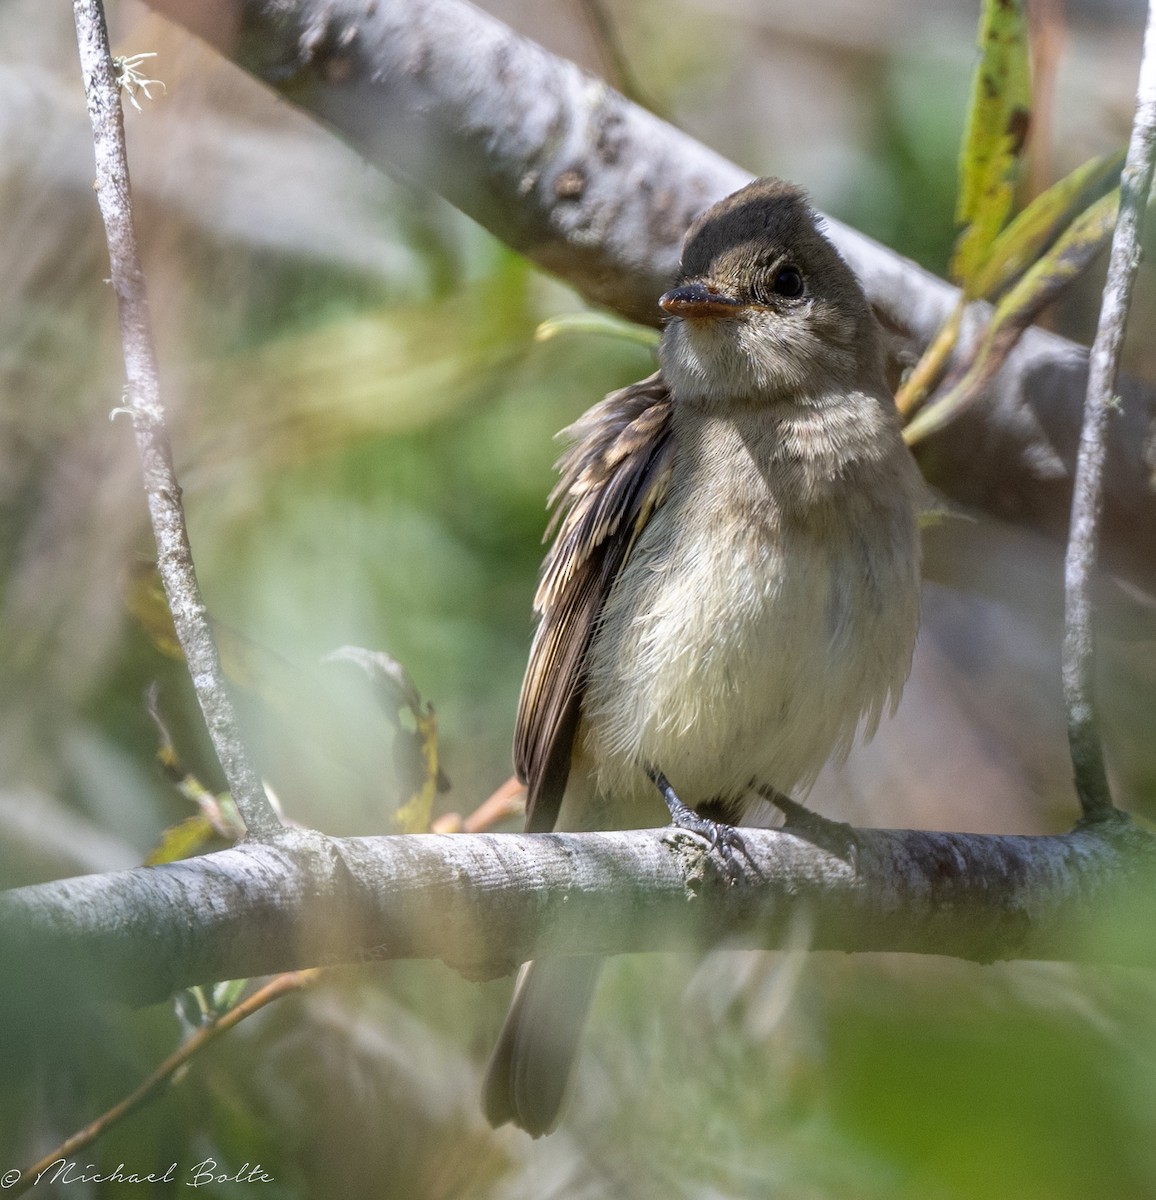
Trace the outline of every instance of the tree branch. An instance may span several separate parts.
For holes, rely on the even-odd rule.
[[[659,321],[655,301],[675,272],[680,238],[693,215],[747,181],[751,174],[461,0],[374,0],[240,0],[216,7],[187,0],[148,0],[153,7],[183,23],[335,131],[374,164],[441,194],[504,241],[571,283],[589,300],[646,323]],[[1087,352],[1070,342],[1031,328],[979,403],[919,449],[920,460],[931,481],[956,500],[1062,541],[1066,538],[1080,412],[1087,380]],[[1122,381],[1122,411],[1109,432],[1103,564],[1156,594],[1156,509],[1145,456],[1156,426],[1156,394],[1148,386]],[[829,229],[885,322],[918,350],[930,340],[955,304],[957,291],[910,262],[834,220]],[[984,322],[981,310],[966,316],[960,347],[970,346]]]
[[[134,227],[119,85],[111,56],[103,7],[100,0],[73,0],[82,72],[94,138],[97,198],[106,231],[112,283],[117,299],[127,383],[126,398],[134,429],[158,556],[157,563],[175,626],[201,709],[231,792],[252,836],[271,837],[281,825],[245,753],[196,577],[161,399],[145,282]]]
[[[1120,204],[1097,331],[1090,356],[1090,370],[1075,479],[1070,531],[1065,564],[1066,622],[1063,650],[1063,680],[1076,789],[1086,818],[1101,817],[1113,810],[1096,713],[1094,693],[1095,662],[1092,594],[1103,503],[1109,424],[1119,402],[1115,394],[1126,324],[1141,253],[1141,236],[1156,155],[1156,7],[1150,2],[1139,78],[1136,112],[1121,182]]]
[[[1063,836],[1011,837],[871,829],[856,831],[857,853],[849,863],[786,831],[743,830],[750,854],[735,885],[728,886],[699,838],[671,830],[539,835],[429,835],[344,839],[288,830],[272,844],[248,844],[193,860],[32,886],[0,895],[0,981],[21,1005],[65,980],[136,1003],[157,1001],[181,987],[229,978],[371,959],[441,958],[472,978],[507,973],[527,957],[668,950],[722,942],[739,947],[780,946],[799,917],[809,918],[813,949],[934,953],[981,961],[1028,957],[1156,965],[1149,918],[1156,898],[1156,838],[1121,816]]]

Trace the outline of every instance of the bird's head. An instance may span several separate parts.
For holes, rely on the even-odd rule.
[[[777,179],[759,179],[710,208],[693,223],[684,240],[678,284],[660,298],[660,306],[670,315],[660,348],[661,365],[676,398],[713,405],[755,404],[804,399],[847,388],[875,388],[883,370],[880,334],[863,292],[851,270],[819,229],[815,214],[798,188]]]

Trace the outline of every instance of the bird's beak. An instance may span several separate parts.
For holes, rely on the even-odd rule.
[[[744,306],[743,302],[719,290],[713,285],[694,282],[677,287],[665,293],[659,300],[660,308],[677,317],[714,319],[736,315]]]

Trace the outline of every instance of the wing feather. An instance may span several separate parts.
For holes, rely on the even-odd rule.
[[[641,530],[667,494],[673,457],[670,395],[660,372],[608,396],[562,433],[571,443],[557,464],[561,476],[549,499],[554,510],[546,536],[555,536],[544,563],[534,605],[540,616],[519,701],[514,748],[515,768],[528,789],[526,826],[529,831],[549,830],[554,825],[566,783],[580,711],[586,650],[606,599]]]

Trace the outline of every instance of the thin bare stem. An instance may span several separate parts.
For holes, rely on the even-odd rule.
[[[1121,406],[1116,391],[1125,327],[1140,256],[1140,239],[1156,153],[1156,5],[1150,3],[1138,86],[1136,114],[1121,182],[1120,203],[1098,328],[1090,356],[1088,386],[1077,462],[1065,572],[1066,619],[1063,652],[1063,679],[1076,789],[1086,819],[1100,819],[1115,812],[1109,788],[1094,698],[1095,653],[1092,595],[1103,503],[1105,465],[1110,417]]]
[[[302,988],[312,982],[321,971],[316,968],[280,974],[212,1022],[200,1028],[154,1070],[134,1091],[47,1154],[38,1162],[22,1172],[19,1181],[8,1190],[7,1195],[15,1197],[37,1185],[41,1177],[62,1160],[66,1160],[91,1144],[110,1127],[126,1117],[150,1099],[197,1053],[248,1016],[284,995]]]
[[[511,776],[471,813],[464,817],[457,813],[446,813],[431,824],[430,833],[482,833],[506,820],[515,817],[524,817],[525,811],[526,787],[516,776]]]
[[[159,388],[158,373],[145,284],[134,227],[119,86],[111,56],[102,0],[73,0],[83,78],[94,137],[97,199],[105,226],[111,266],[111,281],[117,298],[127,382],[125,411],[131,414],[158,556],[158,569],[206,723],[234,799],[251,836],[269,840],[282,828],[244,749],[196,578]]]
[[[589,26],[610,83],[630,100],[659,114],[660,108],[647,95],[639,83],[615,29],[614,23],[602,0],[579,0],[579,6]]]
[[[901,414],[908,416],[931,390],[942,373],[945,365],[958,343],[964,307],[964,300],[961,294],[960,300],[920,359],[911,373],[896,392],[896,403]]]

